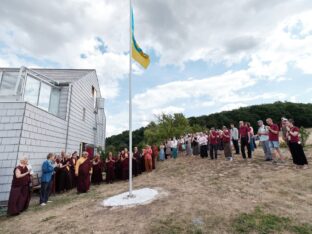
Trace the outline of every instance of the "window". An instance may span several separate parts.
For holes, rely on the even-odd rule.
[[[50,99],[50,101],[49,112],[55,115],[58,115],[59,106],[60,94],[60,90],[56,88],[52,88]]]
[[[51,90],[51,86],[48,85],[44,83],[41,83],[40,93],[39,97],[39,101],[38,106],[47,111],[49,111],[50,100]]]
[[[97,94],[96,90],[94,86],[92,86],[92,92],[93,104],[94,106],[92,107],[96,108],[96,102]]]
[[[87,109],[83,108],[82,119],[84,122],[85,120],[86,114],[86,110]]]
[[[19,72],[5,72],[1,73],[0,71],[0,93],[7,94],[15,94],[15,88],[18,81]],[[2,74],[2,78],[1,76]]]
[[[59,115],[58,114],[60,95],[60,91],[59,89],[39,80],[32,76],[28,74],[25,89],[24,97],[24,101],[26,101],[43,109],[55,115]]]
[[[37,105],[38,101],[39,90],[40,86],[40,81],[33,78],[34,77],[28,76],[27,75],[27,79],[25,89],[24,100],[27,101],[32,104]]]

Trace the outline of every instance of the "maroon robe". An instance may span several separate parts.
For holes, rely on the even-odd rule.
[[[70,166],[68,166],[66,166],[62,168],[61,169],[60,175],[59,188],[61,192],[63,191],[70,190],[72,187],[72,181],[71,177]],[[62,165],[67,165],[69,162],[69,165],[70,165],[70,159],[62,160],[61,161]]]
[[[122,155],[123,160],[122,163],[122,179],[125,180],[129,179],[129,157],[127,157],[124,155]]]
[[[92,165],[89,159],[88,158],[81,164],[80,164],[78,172],[77,183],[77,192],[80,193],[84,193],[88,191],[90,187],[90,171],[92,167]]]
[[[28,208],[31,196],[30,189],[30,176],[29,174],[21,178],[17,178],[15,173],[17,168],[18,169],[20,170],[21,174],[28,172],[28,170],[26,166],[23,168],[22,166],[18,166],[14,169],[14,173],[11,188],[8,204],[8,208],[7,213],[9,215],[17,215]]]
[[[94,161],[99,163],[95,165],[93,163],[93,167],[92,180],[91,178],[92,183],[99,184],[103,181],[102,176],[103,168],[103,164],[101,160],[96,160]]]
[[[152,169],[155,169],[156,167],[156,159],[157,159],[159,154],[158,147],[157,146],[153,146],[152,152],[153,150],[152,157]]]
[[[74,159],[73,156],[70,161],[70,171],[71,175],[72,187],[73,188],[77,186],[77,179],[75,175],[75,166],[78,159]]]
[[[112,183],[115,178],[115,161],[113,160],[109,160],[111,161],[106,162],[106,182],[108,183]]]

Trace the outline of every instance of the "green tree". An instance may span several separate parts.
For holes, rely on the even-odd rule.
[[[310,132],[309,132],[303,127],[301,127],[299,131],[301,142],[303,147],[306,146],[306,142],[310,134]]]
[[[151,144],[154,143],[158,143],[163,140],[175,136],[179,136],[187,132],[195,132],[204,130],[209,127],[221,128],[224,124],[229,127],[229,123],[233,123],[237,126],[239,121],[241,120],[250,122],[254,129],[258,129],[257,120],[261,119],[264,120],[269,117],[273,119],[275,123],[279,123],[282,116],[294,119],[297,126],[307,128],[312,127],[312,104],[308,104],[285,102],[276,102],[272,104],[252,105],[254,106],[244,107],[230,111],[225,111],[218,113],[196,117],[185,118],[182,114],[166,115],[164,114],[157,117],[157,121],[152,123],[146,127],[133,131],[133,146],[141,146],[147,143]],[[120,134],[107,138],[106,142],[107,148],[111,145],[114,146],[116,151],[128,146],[129,142],[129,138],[128,131],[125,131]]]
[[[168,114],[169,115],[163,114],[157,116],[157,124],[153,122],[148,125],[144,132],[144,137],[148,144],[152,144],[155,143],[159,144],[162,141],[169,138],[178,137],[192,130],[192,129],[189,124],[188,119],[184,117],[184,115],[180,113],[176,113],[172,115]]]

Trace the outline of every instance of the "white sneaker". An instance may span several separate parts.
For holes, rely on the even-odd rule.
[[[40,206],[46,206],[46,203],[41,203]]]
[[[53,201],[48,200],[47,203],[52,203]]]

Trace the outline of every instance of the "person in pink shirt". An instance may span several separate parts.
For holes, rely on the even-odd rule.
[[[152,150],[150,146],[148,145],[147,145],[143,152],[145,161],[145,169],[147,172],[151,172],[152,170]]]

